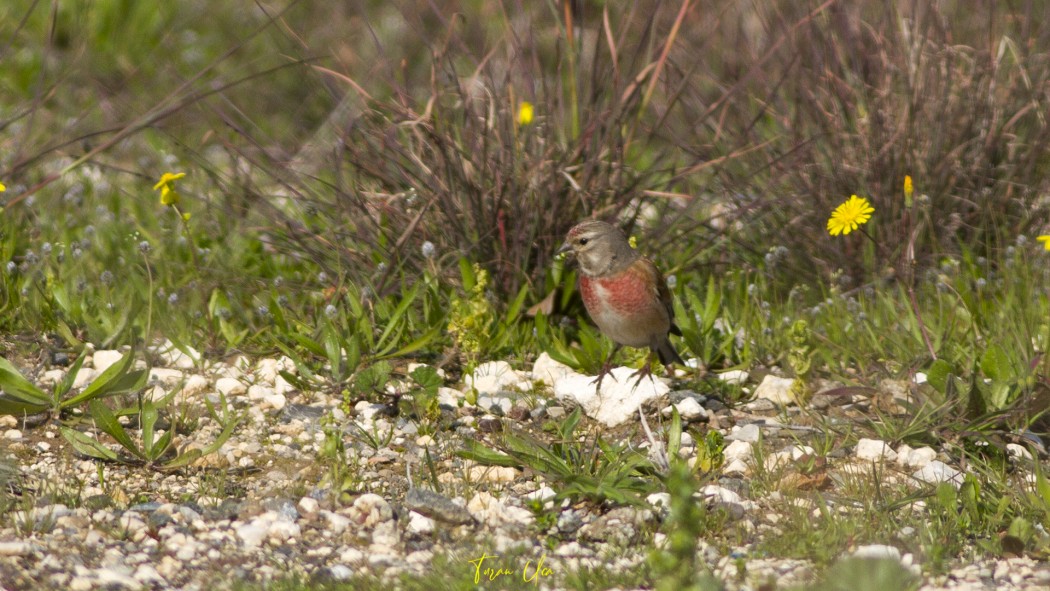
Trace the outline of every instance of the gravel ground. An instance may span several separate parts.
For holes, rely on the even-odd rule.
[[[220,450],[175,473],[99,462],[76,455],[53,422],[30,428],[12,417],[0,417],[0,458],[8,458],[10,509],[0,516],[0,589],[211,589],[228,587],[235,581],[252,585],[297,573],[304,580],[339,581],[364,573],[393,578],[400,573],[432,574],[438,557],[442,568],[472,573],[518,577],[532,575],[539,588],[558,588],[560,575],[585,567],[631,572],[644,562],[651,545],[663,542],[658,530],[667,496],[649,495],[650,508],[599,508],[585,503],[561,505],[556,522],[541,530],[527,504],[537,498],[553,509],[553,490],[531,471],[477,465],[454,455],[467,439],[483,439],[502,429],[537,430],[542,422],[563,417],[576,404],[593,413],[592,389],[577,387],[574,374],[544,356],[526,373],[502,363],[485,364],[465,381],[479,391],[476,405],[467,403],[466,387],[441,387],[442,416],[434,433],[392,413],[390,405],[361,402],[347,410],[340,395],[297,391],[279,372],[296,372],[289,359],[237,359],[202,370],[183,353],[162,353],[150,377],[154,399],[177,389],[175,408],[197,408],[226,395],[247,418]],[[760,381],[738,371],[722,378],[756,386],[753,400],[732,410],[714,398],[657,384],[634,394],[603,388],[603,437],[644,447],[648,444],[637,423],[639,404],[655,426],[673,402],[691,425],[722,431],[727,444],[721,475],[701,490],[709,506],[723,508],[736,527],[763,535],[791,535],[776,529],[786,497],[777,490],[759,497],[747,487],[757,461],[774,470],[814,458],[814,450],[798,442],[815,428],[790,397],[790,381],[768,376]],[[957,482],[964,471],[935,449],[914,449],[865,438],[853,448],[828,454],[818,475],[783,470],[796,491],[824,489],[843,479],[869,474],[877,463],[886,483]],[[770,589],[812,582],[816,568],[809,561],[758,556],[750,546],[731,549],[701,541],[701,558],[729,590]],[[923,590],[1050,589],[1050,565],[1024,557],[958,562],[949,575],[924,576]],[[906,384],[886,382],[870,392],[827,385],[807,403],[808,409],[845,420],[878,404],[883,411],[910,395]],[[318,460],[326,445],[326,430],[341,429],[346,461],[340,485],[333,487],[331,463]],[[851,551],[858,556],[889,557],[921,575],[923,563],[894,546],[859,545]],[[177,442],[181,449],[204,448],[222,429],[205,415]],[[83,385],[121,354],[98,350],[77,379]],[[61,378],[65,369],[54,368],[33,377],[44,386]],[[695,457],[696,443],[686,434],[682,455]],[[421,487],[435,473],[443,494]],[[387,387],[392,398],[409,386],[394,382]],[[534,389],[534,378],[555,384],[553,389]],[[791,503],[807,502],[797,493]]]

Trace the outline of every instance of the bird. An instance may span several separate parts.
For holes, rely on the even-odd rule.
[[[650,376],[653,353],[657,355],[662,364],[685,364],[669,340],[669,334],[682,335],[680,329],[674,324],[672,298],[664,278],[655,265],[631,246],[623,232],[615,226],[599,220],[586,220],[575,225],[568,232],[559,253],[570,252],[575,256],[580,270],[578,287],[588,314],[600,331],[616,343],[596,380],[599,391],[602,379],[610,370],[612,359],[621,346],[648,347],[650,351],[646,363],[632,377],[637,376],[636,387],[644,377]]]

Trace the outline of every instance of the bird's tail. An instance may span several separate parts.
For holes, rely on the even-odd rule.
[[[686,364],[676,351],[668,339],[664,338],[662,342],[657,345],[656,350],[661,364],[668,365],[673,362],[682,365]]]

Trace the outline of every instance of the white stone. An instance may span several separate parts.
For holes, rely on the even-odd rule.
[[[464,401],[465,397],[463,393],[453,388],[445,387],[438,387],[438,405],[453,409],[459,408],[462,401]]]
[[[614,427],[635,419],[639,408],[646,403],[666,395],[670,389],[662,379],[643,378],[638,384],[634,369],[626,367],[617,367],[604,377],[600,392],[596,392],[595,377],[573,374],[554,383],[554,393],[557,398],[563,400],[571,400],[580,405],[584,413],[610,427]]]
[[[279,395],[286,395],[295,392],[296,388],[281,375],[279,375],[275,378],[274,385],[274,390]]]
[[[39,385],[45,387],[54,385],[62,381],[66,375],[66,370],[62,369],[52,369],[44,372],[39,379]]]
[[[912,474],[912,477],[924,483],[935,484],[943,482],[949,482],[953,484],[957,487],[961,485],[963,473],[937,460],[933,460],[919,470]]]
[[[873,439],[863,438],[858,441],[856,448],[856,455],[859,459],[866,460],[893,461],[897,458],[897,453],[884,441]]]
[[[691,397],[687,397],[676,403],[663,409],[662,414],[665,416],[672,416],[672,408],[677,408],[680,416],[683,420],[690,421],[708,418],[708,411],[703,408],[697,400]]]
[[[553,359],[547,352],[542,352],[534,363],[532,370],[532,379],[551,385],[574,372],[570,367]]]
[[[473,388],[480,394],[492,394],[504,389],[529,390],[530,384],[521,373],[513,369],[507,361],[493,361],[480,364],[472,373],[464,376],[464,382],[467,388]]]
[[[517,470],[511,467],[474,465],[470,467],[467,472],[469,480],[473,482],[506,483],[513,482],[516,478],[518,474]]]
[[[500,499],[487,492],[479,492],[468,501],[466,508],[478,522],[493,527],[498,527],[502,525],[511,525],[526,526],[531,525],[534,520],[533,514],[524,508],[507,505]]]
[[[903,443],[897,450],[897,463],[904,467],[922,468],[935,459],[937,454],[935,450],[927,446],[915,449],[910,447]]]
[[[706,485],[698,493],[708,502],[716,506],[721,505],[737,516],[742,517],[743,512],[757,509],[757,505],[755,502],[743,499],[740,495],[729,489],[718,485]]]
[[[315,499],[311,497],[302,497],[298,502],[297,506],[300,512],[305,515],[312,515],[317,513],[319,509],[319,502]]]
[[[852,554],[854,558],[877,559],[889,559],[901,561],[902,556],[900,550],[893,546],[878,544],[866,545],[858,546]]]
[[[249,522],[241,524],[235,527],[235,531],[238,538],[240,538],[244,545],[249,548],[260,547],[267,534],[269,529],[269,523],[261,519],[256,519]]]
[[[158,571],[152,565],[145,563],[138,566],[133,575],[134,578],[142,583],[160,588],[168,587],[166,579],[160,575]]]
[[[737,460],[744,462],[749,461],[753,456],[753,447],[751,443],[743,440],[735,440],[730,443],[724,448],[723,453],[724,457],[727,462]]]
[[[341,548],[339,559],[342,563],[359,564],[363,562],[365,558],[365,555],[363,551],[357,548],[349,547]]]
[[[230,377],[221,377],[215,381],[215,390],[227,397],[243,394],[247,391],[247,387],[241,380]]]
[[[373,493],[367,493],[358,497],[354,502],[351,508],[351,519],[359,525],[366,527],[373,527],[380,523],[393,519],[393,512],[388,502],[382,497]]]
[[[173,386],[184,380],[184,375],[182,371],[177,369],[163,368],[150,368],[148,380],[157,382],[166,386]]]
[[[4,541],[0,543],[0,556],[23,556],[29,554],[33,551],[32,545],[27,542],[21,541]]]
[[[352,577],[354,573],[354,570],[345,565],[341,564],[337,564],[329,567],[328,570],[330,575],[334,580],[341,581],[346,580]]]
[[[276,520],[271,523],[267,533],[268,540],[274,543],[281,543],[289,540],[298,539],[301,534],[301,527],[297,523],[286,518]]]
[[[407,525],[408,531],[417,534],[428,534],[433,532],[435,528],[435,524],[434,520],[418,513],[414,511],[410,511],[409,516],[409,521]]]
[[[761,437],[761,430],[758,424],[754,423],[750,423],[742,426],[734,426],[730,433],[726,438],[727,440],[744,442],[749,444],[758,442]]]
[[[123,355],[120,351],[114,350],[98,350],[92,356],[92,366],[99,372],[103,372],[110,367],[122,359]]]
[[[544,485],[537,489],[522,496],[527,500],[534,500],[547,501],[552,499],[558,494],[552,488],[546,485]]]
[[[185,345],[183,348],[185,352],[176,347],[170,340],[166,340],[161,346],[155,348],[156,352],[165,366],[171,368],[190,369],[194,368],[201,358],[200,353],[191,347]]]
[[[787,450],[791,459],[796,461],[801,459],[806,456],[812,456],[815,454],[815,450],[811,446],[803,445],[796,445]]]
[[[297,373],[297,369],[293,361],[285,356],[278,358],[266,358],[259,360],[256,365],[255,374],[259,379],[270,384],[275,383],[276,379],[281,371],[285,371],[293,375]]]
[[[95,571],[95,575],[100,588],[109,588],[118,587],[135,590],[142,588],[142,583],[134,578],[113,568],[102,568]]]
[[[17,429],[8,429],[3,434],[3,438],[9,440],[20,440],[23,438],[23,434],[21,430]]]
[[[789,378],[783,378],[772,375],[767,375],[755,390],[755,398],[768,400],[779,406],[784,406],[797,403],[791,391],[795,379]]]
[[[372,422],[379,413],[384,412],[386,408],[384,405],[376,403],[371,403],[363,400],[354,405],[354,410],[358,417],[364,421],[368,422]]]
[[[327,529],[337,534],[344,532],[350,525],[351,521],[348,517],[326,510],[322,510],[318,513],[326,520],[327,525]]]
[[[185,383],[182,390],[182,396],[185,397],[193,396],[201,393],[205,391],[209,388],[209,381],[203,376],[196,374],[190,376]]]
[[[646,502],[651,506],[655,508],[669,509],[671,500],[670,494],[663,492],[658,493],[652,493],[646,497]]]
[[[735,458],[734,460],[729,460],[722,469],[722,472],[727,475],[743,475],[748,473],[749,471],[748,465],[744,462]]]
[[[287,404],[287,400],[285,396],[281,394],[272,394],[274,395],[267,396],[263,398],[262,405],[265,408],[270,408],[279,411],[283,409]]]
[[[1008,443],[1006,446],[1007,453],[1012,457],[1028,460],[1032,460],[1032,455],[1026,447],[1015,443]]]
[[[745,383],[748,379],[750,377],[748,372],[744,370],[729,370],[716,375],[722,381],[728,384],[735,385],[739,385]]]
[[[100,373],[95,369],[82,366],[78,371],[74,379],[72,386],[74,389],[83,388],[92,382]]]
[[[252,384],[247,390],[249,400],[256,401],[262,401],[275,395],[275,391],[270,387],[258,384]]]

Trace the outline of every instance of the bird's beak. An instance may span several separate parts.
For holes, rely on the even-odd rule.
[[[570,243],[566,242],[557,250],[557,254],[562,254],[571,251],[572,247]]]

